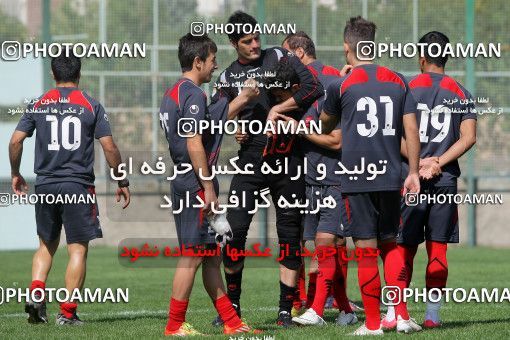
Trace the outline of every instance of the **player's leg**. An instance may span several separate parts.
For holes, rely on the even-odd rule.
[[[253,333],[260,333],[260,331],[253,329],[241,320],[234,309],[230,300],[226,294],[220,270],[221,261],[221,257],[212,256],[214,257],[205,257],[203,261],[202,272],[202,277],[204,286],[212,301],[218,313],[224,324],[224,334]]]
[[[32,280],[29,291],[31,292],[38,289],[34,294],[40,299],[44,299],[44,291],[46,287],[46,281],[52,266],[53,257],[57,250],[60,241],[59,237],[52,241],[44,241],[40,236],[39,241],[39,249],[34,253],[32,265]],[[28,323],[46,323],[48,322],[46,310],[46,306],[45,301],[37,302],[29,300],[25,306],[25,311],[29,314]]]
[[[38,289],[35,293],[39,298],[44,298],[43,292],[37,295],[37,291],[46,289],[46,281],[52,266],[52,261],[59,244],[62,225],[61,211],[59,206],[55,204],[38,203],[35,206],[37,230],[39,238],[39,248],[34,254],[32,264],[32,279],[30,291]],[[25,306],[25,312],[29,313],[28,323],[48,323],[45,300],[38,302],[29,299]],[[52,184],[35,186],[35,193],[43,195],[56,193],[56,185]]]
[[[309,271],[308,273],[309,279],[307,294],[307,299],[305,307],[310,308],[313,302],[315,296],[316,290],[316,285],[318,274],[318,265],[316,256],[315,255],[311,258],[310,262]]]
[[[85,281],[86,271],[86,262],[88,251],[88,242],[84,242],[68,243],[67,247],[69,259],[65,275],[65,282],[66,290],[71,294],[76,290],[81,290]],[[60,303],[60,313],[57,317],[57,325],[79,325],[82,323],[76,315],[77,309],[77,302],[72,300]]]
[[[191,325],[186,322],[186,316],[189,300],[194,283],[196,273],[203,261],[203,257],[189,256],[184,256],[179,258],[172,282],[172,290],[169,307],[168,319],[164,334],[169,335],[181,336],[190,335],[201,335]],[[186,207],[178,214],[173,214],[175,222],[176,230],[180,247],[191,248],[203,247],[209,244],[214,244],[214,235],[209,234],[205,217],[200,208]],[[172,185],[171,191],[172,203],[177,207],[181,200],[185,200],[186,192],[180,192]],[[197,196],[201,196],[200,192],[190,193],[191,205],[198,203]]]
[[[350,193],[341,195],[346,208],[350,231],[349,232],[353,239],[357,253],[377,252],[377,228],[378,212],[372,198],[371,193]],[[366,316],[365,323],[352,334],[357,335],[378,335],[383,334],[380,324],[380,303],[381,283],[377,257],[371,256],[360,256],[358,263],[358,282]]]
[[[336,270],[333,290],[337,307],[340,313],[337,319],[337,325],[343,326],[349,324],[357,323],[357,318],[351,306],[351,303],[347,296],[347,273],[348,269],[347,244],[347,237],[351,237],[350,232],[349,221],[347,215],[347,208],[341,194],[341,187],[335,187],[332,194],[339,208],[340,224],[338,225],[336,247],[337,252],[336,257]]]
[[[322,232],[317,232],[315,241],[318,267],[318,277],[316,285],[316,293],[311,307],[305,311],[304,315],[292,318],[293,322],[304,325],[321,325],[325,324],[323,319],[324,307],[327,297],[329,296],[335,275],[336,267],[336,260],[335,235],[330,233]]]
[[[426,286],[427,290],[435,288],[441,290],[446,287],[448,272],[447,249],[447,243],[459,243],[459,237],[458,214],[457,206],[454,202],[442,204],[433,204],[430,209],[430,213],[425,233],[428,262],[426,270]],[[434,296],[434,302],[428,300],[425,315],[424,327],[431,328],[440,326],[441,322],[439,313],[441,305],[441,301],[439,296]],[[457,192],[456,187],[439,187],[434,190],[436,195],[441,194],[450,195],[454,196]]]
[[[337,262],[337,254],[336,241],[341,225],[341,217],[342,212],[341,207],[338,203],[335,208],[323,208],[319,210],[319,221],[315,240],[319,274],[318,276],[315,297],[311,307],[301,316],[293,319],[294,322],[308,325],[320,325],[325,323],[322,318],[326,301],[330,294],[334,284],[339,281]],[[330,196],[336,201],[341,199],[340,188],[335,186],[324,186],[320,187],[312,187],[313,193],[307,192],[307,198],[312,204],[312,209],[314,209],[314,205],[319,198],[324,198]],[[349,313],[352,313],[348,305],[348,300],[346,308],[349,308]],[[341,291],[336,294],[340,297]]]
[[[62,195],[75,195],[82,198],[83,203],[71,204],[62,204],[61,207],[62,220],[66,234],[67,247],[69,258],[65,278],[67,291],[71,294],[74,289],[82,289],[86,274],[86,263],[89,241],[98,238],[102,238],[102,232],[98,217],[99,215],[97,203],[93,202],[89,203],[87,198],[91,195],[95,195],[94,187],[72,182],[57,183],[58,193]],[[56,323],[59,325],[80,325],[84,323],[77,316],[77,301],[68,301],[61,304]]]
[[[257,156],[246,153],[239,159],[237,164],[242,168],[249,163],[253,164],[256,174],[254,175],[234,175],[230,188],[230,195],[236,195],[241,202],[242,206],[227,209],[227,219],[231,227],[233,234],[233,239],[227,244],[231,249],[244,250],[249,227],[254,216],[248,212],[254,209],[256,197],[255,192],[259,192],[264,186],[264,178],[260,172],[260,155]],[[235,261],[227,255],[224,247],[223,257],[224,273],[227,289],[227,294],[233,305],[239,317],[241,317],[241,311],[240,300],[242,289],[242,277],[244,266],[244,257],[239,257]],[[218,315],[211,323],[216,326],[220,326],[224,323]],[[244,196],[245,202],[242,201]]]
[[[406,203],[404,198],[401,198],[401,218],[398,235],[397,236],[397,247],[403,258],[407,272],[407,276],[406,287],[409,287],[412,277],[414,265],[414,258],[417,251],[418,245],[424,241],[424,226],[428,217],[428,206],[427,202],[417,202],[417,205],[413,206],[408,206]],[[383,317],[381,321],[383,329],[388,330],[396,328],[397,324],[397,318],[394,306],[387,306],[387,313]]]
[[[397,247],[396,238],[399,230],[400,218],[401,214],[400,210],[401,196],[399,191],[390,191],[386,192],[380,192],[376,193],[375,198],[379,213],[378,230],[378,244],[384,268],[384,274],[386,285],[391,286],[398,287],[396,294],[400,295],[399,303],[395,305],[395,312],[397,320],[397,331],[408,333],[422,330],[421,328],[415,321],[411,319],[408,313],[406,301],[402,298],[403,292],[407,285],[407,272],[405,263],[402,255]]]
[[[318,268],[317,259],[314,252],[314,255],[310,261],[308,273],[309,280],[308,284],[308,288],[306,296],[305,308],[307,309],[311,307],[315,296],[316,290],[316,285],[318,273]],[[319,214],[305,214],[302,219],[303,219],[303,242],[302,246],[305,247],[307,241],[311,241],[315,242],[315,237],[317,232],[317,228],[319,223]],[[312,197],[314,189],[314,186],[310,185],[306,185],[305,191],[306,197],[309,201]],[[313,205],[315,201],[311,200],[311,204]],[[291,315],[294,317],[299,315]]]
[[[291,314],[292,304],[295,294],[301,259],[299,255],[301,239],[302,214],[298,208],[280,208],[277,203],[280,197],[284,197],[287,201],[292,202],[296,200],[301,201],[305,196],[305,185],[303,176],[293,181],[291,178],[296,176],[298,166],[302,167],[303,159],[296,156],[289,156],[289,174],[284,174],[273,176],[269,176],[269,186],[275,207],[276,215],[276,225],[277,233],[281,247],[280,251],[285,253],[288,248],[288,255],[285,255],[280,262],[280,297],[277,324],[284,327],[289,327],[293,326]]]

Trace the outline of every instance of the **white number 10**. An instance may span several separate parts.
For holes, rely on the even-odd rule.
[[[81,143],[81,122],[78,117],[72,116],[66,116],[62,121],[62,145],[66,150],[73,151],[79,148]],[[48,150],[57,151],[61,148],[58,142],[58,121],[57,116],[53,115],[47,115],[45,120],[50,122],[50,135],[51,142],[48,146]],[[73,132],[74,140],[71,142],[69,142],[69,133],[71,122],[73,126]]]

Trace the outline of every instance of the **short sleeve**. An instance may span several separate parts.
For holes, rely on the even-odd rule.
[[[112,135],[110,126],[108,116],[103,107],[101,104],[98,104],[95,109],[96,119],[95,129],[94,132],[95,138],[97,139],[101,138],[105,136],[110,136]]]
[[[192,88],[187,91],[183,91],[182,112],[182,119],[186,122],[178,123],[179,134],[184,135],[189,133],[193,131],[198,131],[199,122],[206,118],[207,110],[206,96],[200,89],[196,88]]]
[[[227,98],[228,102],[232,101],[235,98],[231,96],[231,92],[229,91],[230,85],[227,81],[226,76],[226,72],[228,71],[224,70],[220,75],[214,84],[214,86],[211,98],[211,102],[214,103],[218,102],[221,98]]]
[[[35,129],[35,121],[33,115],[32,108],[33,110],[33,105],[28,105],[27,108],[25,112],[20,119],[20,120],[17,125],[16,130],[21,131],[27,133],[28,137],[32,136]]]
[[[417,113],[417,102],[413,95],[409,85],[407,81],[404,77],[401,77],[404,82],[405,86],[405,94],[403,115],[412,113],[416,115]]]
[[[337,82],[333,82],[327,87],[326,92],[326,96],[323,107],[323,111],[330,115],[335,115],[340,117],[341,115],[340,84]]]

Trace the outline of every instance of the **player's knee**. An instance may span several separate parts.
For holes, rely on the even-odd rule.
[[[88,243],[70,243],[72,244],[68,244],[68,252],[70,257],[77,258],[85,259],[87,258],[88,250]]]
[[[244,267],[244,260],[243,260],[236,263],[231,263],[230,267],[229,265],[228,267],[224,262],[224,269],[225,273],[230,274],[234,274],[240,272]]]
[[[301,248],[300,246],[300,242],[299,238],[293,238],[289,239],[287,238],[280,238],[280,264],[287,268],[291,270],[295,270],[299,269],[302,263],[302,258],[300,255]]]

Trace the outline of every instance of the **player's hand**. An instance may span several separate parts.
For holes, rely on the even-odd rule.
[[[210,213],[207,217],[208,219],[209,225],[216,233],[215,237],[215,241],[222,247],[229,241],[233,239],[233,233],[229,224],[226,218],[226,214],[215,215]]]
[[[278,119],[278,115],[281,114],[278,109],[277,106],[273,106],[270,110],[267,117],[267,121],[271,121],[274,125],[276,130],[276,120]],[[265,134],[269,137],[271,137],[273,134],[269,131]]]
[[[349,73],[353,68],[353,66],[348,64],[344,65],[343,67],[340,71],[340,76],[343,77]]]
[[[247,133],[242,133],[241,129],[239,127],[237,131],[236,130],[235,138],[237,142],[237,143],[242,144],[248,140],[249,136]]]
[[[405,196],[408,192],[411,193],[419,193],[420,191],[420,182],[418,173],[410,173],[407,177],[404,183],[403,192],[403,196]]]
[[[250,101],[256,98],[260,93],[259,87],[258,86],[258,82],[254,79],[248,79],[244,82],[244,86],[242,92],[241,90],[241,95],[245,96],[248,100],[249,101]]]
[[[211,206],[213,203],[216,207],[218,204],[218,199],[215,191],[212,185],[204,191],[205,207],[203,208],[203,212],[207,215],[212,213]]]
[[[130,194],[129,187],[124,187],[120,188],[117,188],[116,195],[115,195],[117,203],[118,202],[120,202],[121,198],[121,196],[124,200],[124,203],[122,208],[125,209],[130,203]]]
[[[25,180],[21,174],[17,174],[19,175],[13,175],[12,178],[12,189],[16,195],[25,195],[28,191],[29,188]]]
[[[438,176],[441,172],[441,168],[439,164],[439,157],[427,157],[429,158],[422,159],[420,160],[419,169],[419,174],[420,178],[422,178],[426,180],[432,179],[433,177]]]
[[[290,133],[292,134],[296,134],[296,131],[298,127],[298,121],[291,117],[287,116],[283,114],[278,113],[277,115],[277,119],[285,121],[291,126],[290,129]]]

